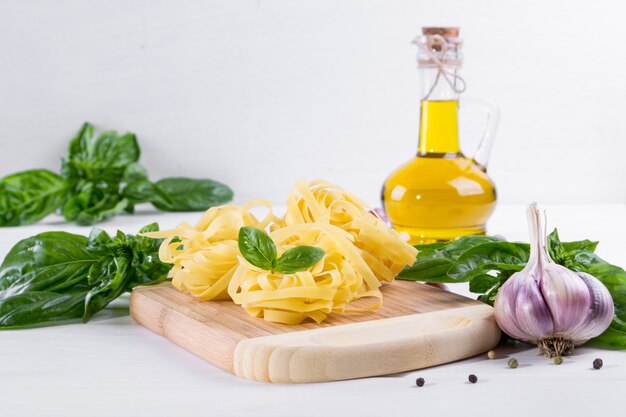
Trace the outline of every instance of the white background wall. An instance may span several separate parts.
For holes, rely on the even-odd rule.
[[[136,131],[143,149],[142,160],[154,177],[181,175],[215,178],[232,185],[239,201],[260,195],[281,203],[295,179],[322,177],[342,184],[375,203],[385,175],[415,152],[418,129],[418,81],[414,47],[409,43],[423,25],[459,25],[465,42],[467,94],[487,98],[501,106],[502,120],[490,168],[502,202],[626,202],[626,50],[626,3],[618,0],[516,1],[318,1],[255,0],[189,1],[59,1],[1,0],[0,5],[0,175],[27,168],[41,167],[56,168],[68,141],[85,119],[100,127]],[[461,120],[462,135],[469,142],[478,134],[480,113],[468,113]]]

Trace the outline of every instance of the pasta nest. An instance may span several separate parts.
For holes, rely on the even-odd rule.
[[[182,291],[186,291],[195,297],[205,300],[230,298],[227,292],[229,282],[239,262],[238,257],[240,253],[237,242],[239,230],[243,225],[264,229],[277,218],[273,215],[269,200],[257,199],[240,206],[229,205],[211,208],[204,213],[195,227],[183,221],[176,229],[147,233],[146,236],[165,239],[160,245],[159,257],[162,261],[173,265],[170,274],[173,286]],[[264,207],[268,209],[268,213],[262,220],[258,220],[249,210],[256,207]]]
[[[379,289],[381,284],[361,256],[361,251],[355,246],[351,235],[338,227],[322,223],[309,223],[289,226],[275,230],[270,235],[282,253],[295,246],[315,246],[323,249],[325,254],[321,261],[309,269],[291,274],[278,274],[255,267],[242,258],[230,282],[228,293],[236,304],[240,304],[250,314],[270,321],[291,324],[297,324],[308,318],[320,323],[332,312],[361,311],[378,308],[382,303],[382,294]],[[376,302],[362,308],[350,308],[349,303],[365,297],[374,297]]]
[[[287,205],[287,211],[283,219],[279,222],[280,226],[285,226],[315,222],[327,223],[339,227],[348,232],[354,237],[354,244],[363,251],[362,256],[380,281],[391,282],[404,267],[413,263],[417,254],[417,250],[408,244],[398,244],[403,241],[398,232],[392,229],[364,202],[344,189],[326,181],[318,180],[308,183],[302,180],[297,182],[288,198]]]

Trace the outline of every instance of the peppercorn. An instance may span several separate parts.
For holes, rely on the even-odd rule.
[[[468,378],[469,382],[473,384],[477,382],[478,379],[476,375],[472,374],[470,374]]]
[[[603,366],[603,362],[602,359],[598,358],[596,358],[593,362],[593,368],[597,370],[601,368]]]
[[[416,379],[416,384],[418,387],[422,387],[425,383],[425,382],[424,378],[420,378],[422,377]]]
[[[509,359],[508,364],[509,368],[510,368],[514,369],[518,367],[518,360],[514,358],[510,358],[512,359]]]
[[[556,365],[560,365],[564,362],[563,361],[562,357],[558,356],[554,358],[554,364]]]
[[[489,350],[491,351],[488,351],[487,355],[488,359],[495,359],[496,357],[496,352],[493,350]]]

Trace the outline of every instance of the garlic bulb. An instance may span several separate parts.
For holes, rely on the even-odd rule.
[[[545,245],[545,233],[536,203],[531,203],[527,209],[530,237],[530,259],[523,270],[512,275],[501,288],[495,300],[495,317],[498,324],[505,333],[519,340],[538,345],[542,354],[552,357],[572,354],[573,348],[604,332],[612,321],[614,310],[612,298],[606,287],[596,278],[586,273],[572,271],[553,262]]]

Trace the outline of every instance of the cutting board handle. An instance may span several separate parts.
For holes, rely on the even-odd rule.
[[[473,356],[493,348],[500,340],[500,331],[493,317],[493,309],[486,304],[460,308],[317,329],[304,332],[259,337],[240,341],[234,351],[234,370],[236,375],[252,380],[279,383],[301,383],[331,381],[397,373],[436,365]]]

